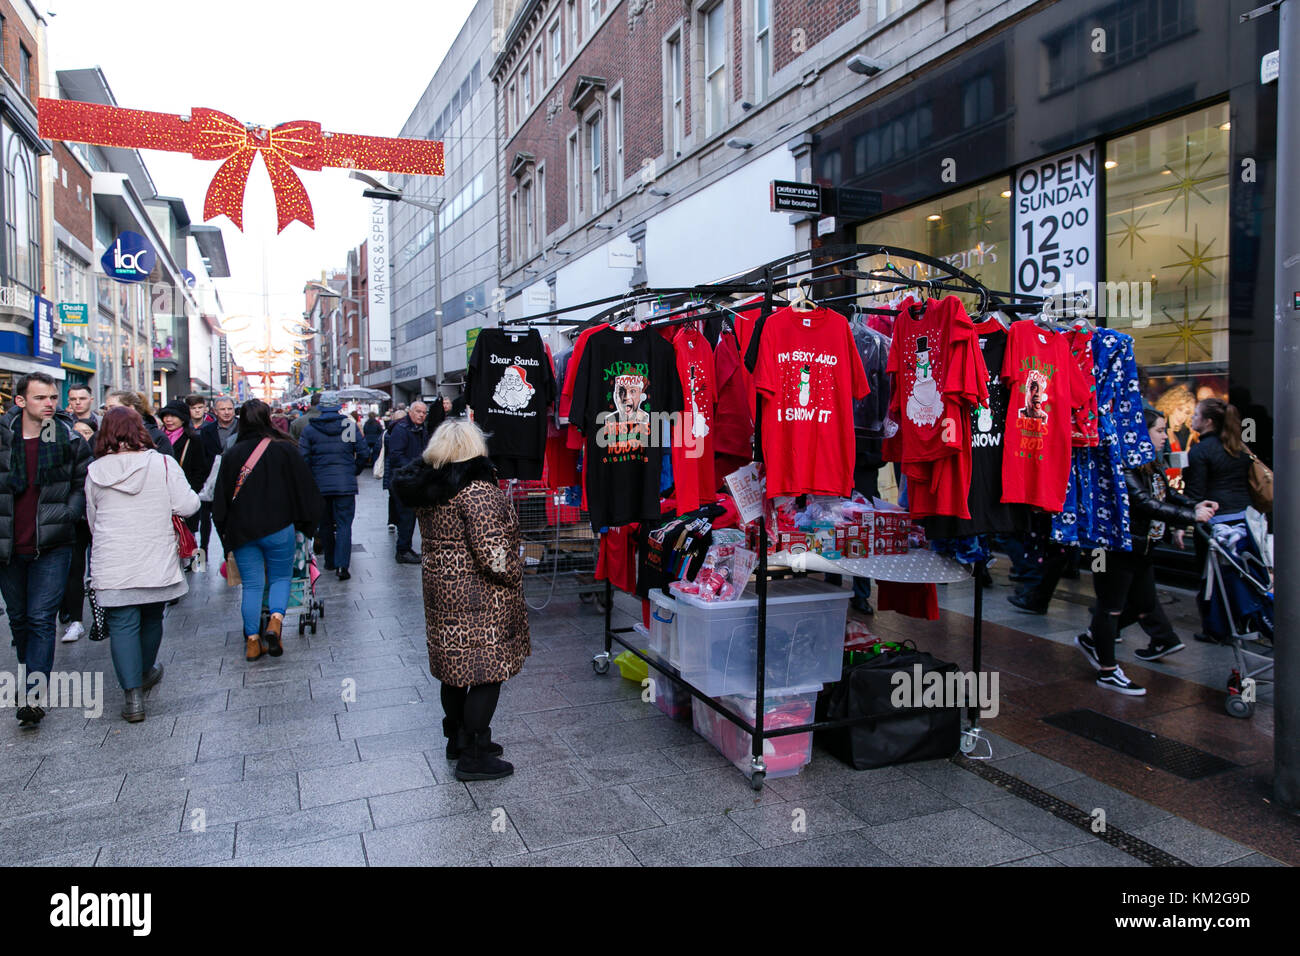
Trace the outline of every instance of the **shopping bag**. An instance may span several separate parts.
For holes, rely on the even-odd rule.
[[[220,572],[226,579],[228,587],[238,586],[241,582],[239,571],[233,552],[228,552],[225,561],[221,566]]]
[[[217,455],[214,460],[213,464],[203,486],[198,495],[200,501],[209,503],[213,501],[215,493],[215,488],[222,459],[222,455]]]
[[[98,604],[96,592],[93,588],[87,588],[86,593],[92,613],[92,624],[88,636],[90,641],[102,641],[108,637],[106,622],[106,613],[103,607]]]
[[[379,453],[376,457],[373,469],[373,476],[378,479],[382,479],[384,475],[385,455],[385,447],[381,444]]]

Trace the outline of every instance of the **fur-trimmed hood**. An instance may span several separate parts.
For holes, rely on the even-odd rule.
[[[407,507],[437,507],[447,503],[473,481],[486,481],[495,485],[498,479],[493,465],[487,457],[477,457],[466,461],[450,463],[436,470],[420,459],[400,468],[392,478],[392,489]]]

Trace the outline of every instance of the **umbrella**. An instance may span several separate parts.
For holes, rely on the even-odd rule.
[[[331,392],[338,401],[363,401],[378,402],[391,400],[391,396],[382,391],[358,386],[350,386]]]

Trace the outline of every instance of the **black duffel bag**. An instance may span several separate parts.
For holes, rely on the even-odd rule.
[[[895,683],[892,676],[901,671],[912,684],[915,665],[920,663],[923,675],[935,671],[945,674],[957,671],[956,664],[939,661],[929,654],[908,647],[899,651],[883,653],[846,669],[841,681],[832,687],[826,699],[824,719],[834,720],[855,717],[870,717],[860,724],[817,732],[818,742],[841,760],[860,771],[897,764],[952,756],[959,749],[961,728],[961,709],[956,707],[926,707],[916,706],[901,708],[894,706]]]

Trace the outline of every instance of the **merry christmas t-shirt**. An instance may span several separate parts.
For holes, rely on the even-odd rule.
[[[500,477],[533,480],[541,477],[547,437],[547,411],[555,397],[556,386],[550,359],[538,331],[516,332],[488,328],[481,330],[467,369],[467,400],[477,424],[487,433],[489,453]]]
[[[1040,327],[1027,319],[1012,324],[1002,370],[1011,387],[1003,459],[1003,502],[1025,503],[1058,513],[1063,507],[1069,478],[1074,410],[1086,407],[1090,393],[1072,353],[1066,335]]]
[[[658,516],[663,444],[657,413],[682,411],[683,402],[674,349],[656,330],[621,331],[610,327],[588,337],[575,377],[569,418],[585,437],[584,483],[592,527],[614,527]]]
[[[805,313],[784,307],[769,316],[762,331],[754,377],[756,390],[764,395],[762,410],[762,440],[768,496],[814,493],[846,497],[852,492],[855,449],[852,400],[866,396],[870,390],[848,321],[843,315],[821,307]]]

